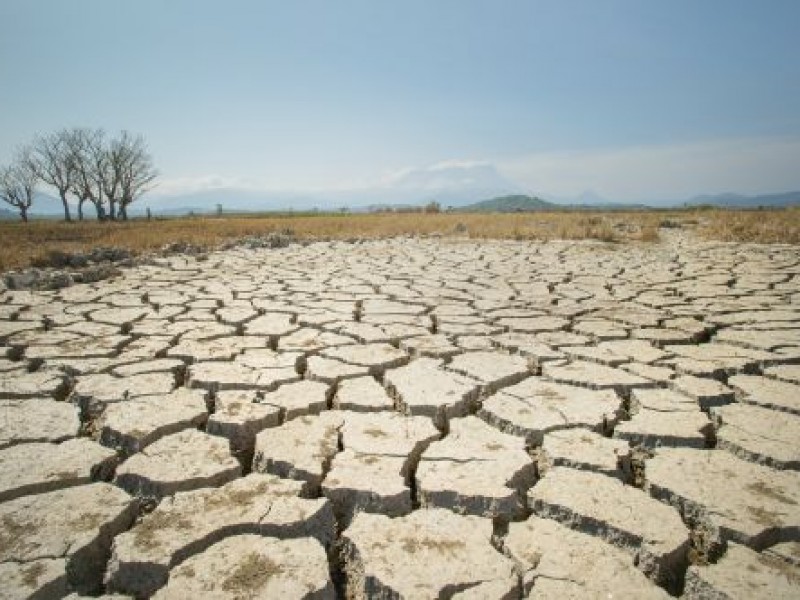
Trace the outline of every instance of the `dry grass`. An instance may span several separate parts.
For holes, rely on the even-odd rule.
[[[289,230],[299,239],[327,239],[382,238],[396,236],[462,236],[481,239],[547,240],[554,239],[593,239],[608,242],[636,241],[653,242],[659,240],[659,224],[699,223],[698,232],[701,237],[724,241],[800,243],[800,209],[789,210],[736,212],[719,210],[659,212],[650,211],[612,212],[572,212],[568,211],[504,214],[471,214],[453,213],[431,214],[358,214],[280,215],[178,218],[148,221],[139,219],[123,223],[100,223],[92,221],[69,223],[46,220],[34,221],[26,225],[15,222],[0,222],[0,271],[24,267],[45,259],[51,251],[80,252],[96,247],[109,246],[126,248],[138,253],[158,250],[168,244],[177,242],[209,247],[242,237]]]
[[[714,210],[703,212],[700,218],[703,226],[699,229],[701,236],[707,239],[730,242],[775,243],[800,244],[800,206],[781,210],[726,211],[720,210]]]

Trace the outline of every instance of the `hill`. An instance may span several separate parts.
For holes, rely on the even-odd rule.
[[[755,208],[760,206],[769,207],[783,207],[796,205],[800,205],[800,191],[750,196],[729,193],[725,194],[696,196],[685,203],[690,206],[706,205],[736,208]]]
[[[541,210],[555,210],[561,208],[557,205],[543,200],[535,196],[521,195],[507,195],[471,204],[457,209],[460,212],[525,212]]]

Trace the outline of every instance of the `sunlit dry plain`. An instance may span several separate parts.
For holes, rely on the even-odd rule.
[[[553,239],[594,239],[604,241],[657,241],[659,226],[689,228],[698,238],[729,242],[800,243],[800,209],[754,211],[709,210],[604,212],[570,211],[511,214],[440,213],[336,214],[205,216],[103,223],[92,220],[69,223],[51,220],[38,220],[25,224],[14,222],[0,222],[0,270],[19,268],[43,262],[52,251],[83,252],[94,247],[122,247],[138,253],[156,251],[169,244],[189,244],[210,248],[248,236],[290,231],[299,240],[338,239],[372,239],[396,236],[455,236],[482,239],[548,240]]]

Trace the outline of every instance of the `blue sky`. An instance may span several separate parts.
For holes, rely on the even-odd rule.
[[[800,1],[685,0],[421,1],[217,1],[0,0],[0,163],[36,133],[77,125],[144,133],[162,175],[164,193],[221,185],[284,190],[323,190],[391,186],[400,174],[451,165],[488,165],[526,191],[567,196],[589,189],[615,200],[647,200],[726,191],[751,193],[800,189]]]

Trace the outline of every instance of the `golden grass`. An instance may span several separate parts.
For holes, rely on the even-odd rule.
[[[212,248],[228,241],[247,236],[289,230],[299,239],[328,239],[381,238],[397,236],[461,236],[480,239],[548,240],[555,239],[592,239],[610,242],[638,241],[655,243],[659,238],[659,225],[666,221],[677,223],[698,223],[697,232],[703,238],[727,241],[800,243],[800,209],[789,210],[736,212],[719,210],[661,212],[657,211],[605,212],[566,211],[504,214],[422,213],[286,215],[267,215],[210,217],[192,217],[108,223],[89,221],[77,223],[43,220],[28,223],[0,222],[0,271],[28,266],[44,259],[53,251],[80,252],[103,246],[123,247],[137,253],[156,251],[168,244],[177,242]]]
[[[702,213],[700,217],[701,221],[700,234],[704,239],[731,242],[766,243],[777,243],[800,244],[800,207],[794,207],[781,210],[766,210],[734,211],[712,210]]]

